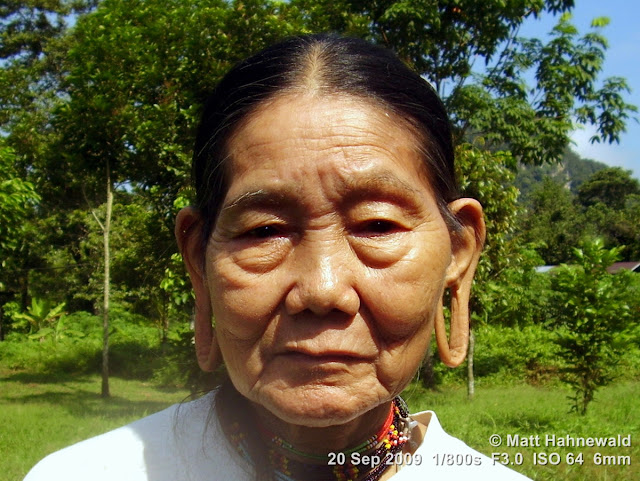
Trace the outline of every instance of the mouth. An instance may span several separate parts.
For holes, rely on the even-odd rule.
[[[359,354],[349,352],[337,351],[316,351],[294,350],[289,350],[282,354],[291,362],[302,363],[325,364],[336,363],[347,364],[365,362],[367,361],[366,357]]]

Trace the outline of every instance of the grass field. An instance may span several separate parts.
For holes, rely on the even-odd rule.
[[[417,385],[411,386],[404,394],[413,411],[434,409],[445,429],[485,454],[504,453],[499,459],[509,459],[512,467],[536,480],[640,480],[640,383],[625,383],[611,386],[600,391],[586,416],[568,414],[567,392],[559,388],[536,388],[531,386],[489,387],[478,386],[474,402],[468,402],[464,388],[446,387],[437,392],[425,391]],[[186,391],[169,391],[158,389],[147,383],[112,378],[112,399],[105,401],[99,397],[100,383],[98,376],[60,378],[12,372],[0,372],[0,481],[20,481],[33,464],[45,455],[69,444],[109,430],[183,400],[189,395]],[[547,434],[563,437],[605,437],[623,435],[631,435],[631,447],[579,448],[548,447],[543,444]],[[508,435],[524,437],[539,436],[541,446],[506,447]],[[504,444],[493,448],[489,440],[492,434],[500,435]],[[547,463],[543,466],[541,452],[548,455]],[[571,463],[582,452],[582,463]],[[593,457],[599,452],[607,458]],[[533,461],[534,454],[539,462],[536,466]]]
[[[115,428],[184,400],[188,395],[188,391],[162,390],[146,383],[112,378],[110,383],[112,398],[106,401],[100,397],[100,378],[95,376],[63,378],[21,373],[0,373],[0,481],[20,481],[37,461],[46,455],[68,445]]]
[[[474,401],[468,402],[465,388],[450,388],[435,392],[425,391],[411,386],[404,394],[413,412],[428,409],[434,410],[445,430],[491,458],[492,453],[504,453],[495,457],[506,461],[511,467],[535,480],[556,480],[571,481],[640,480],[640,383],[634,382],[617,384],[604,388],[596,394],[596,400],[590,404],[588,415],[582,416],[568,412],[567,390],[559,388],[538,388],[527,385],[499,387],[477,387]],[[555,439],[570,437],[599,438],[619,435],[630,436],[631,447],[559,447],[545,444],[547,435],[555,435]],[[537,435],[540,446],[507,446],[510,436],[513,441],[515,435],[535,441]],[[501,445],[493,448],[489,439],[496,434],[502,439]]]

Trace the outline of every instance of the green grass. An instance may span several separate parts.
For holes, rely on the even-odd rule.
[[[640,479],[640,382],[627,382],[613,385],[599,391],[586,417],[568,413],[567,391],[557,387],[545,388],[525,385],[497,386],[478,385],[474,402],[468,402],[464,387],[443,387],[437,392],[423,390],[418,384],[411,385],[404,394],[413,412],[432,408],[436,412],[445,430],[490,457],[492,452],[508,452],[511,461],[516,460],[516,453],[522,453],[522,465],[513,467],[535,480],[592,481]],[[182,390],[161,390],[149,383],[111,378],[112,399],[100,399],[100,379],[96,376],[52,376],[0,370],[0,481],[19,481],[34,464],[45,455],[70,444],[125,424],[187,398],[189,392]],[[489,443],[489,436],[498,433],[506,443],[507,435],[533,436],[551,434],[558,436],[606,436],[632,434],[632,447],[600,448],[493,447]],[[631,466],[596,466],[592,457],[598,451],[605,455],[630,456]],[[532,456],[542,452],[557,452],[563,461],[558,465],[534,466]],[[584,453],[583,465],[569,465],[565,462],[567,453]]]
[[[100,397],[100,380],[98,376],[78,376],[68,377],[9,372],[0,372],[0,481],[20,481],[35,463],[46,455],[68,445],[110,430],[184,400],[189,393],[183,390],[161,390],[148,383],[112,378],[110,384],[112,398],[106,401]]]
[[[467,400],[466,389],[462,387],[448,387],[436,392],[427,391],[416,385],[410,386],[404,394],[413,412],[429,409],[434,410],[445,430],[479,451],[489,456],[493,453],[507,453],[509,461],[514,463],[511,467],[535,480],[592,481],[619,480],[640,480],[640,385],[637,381],[615,384],[598,391],[585,416],[569,413],[568,391],[561,388],[544,388],[525,385],[477,387],[473,402]],[[561,447],[545,446],[545,437],[548,433],[561,437],[605,437],[621,435],[631,435],[631,447]],[[507,435],[516,435],[522,437],[539,436],[541,446],[506,447]],[[533,465],[533,455],[557,452],[561,461],[558,465]],[[597,465],[593,458],[596,453],[608,456],[616,456],[615,460],[606,457],[607,462],[626,463],[630,461],[631,465]],[[583,455],[583,463],[570,465],[566,462],[568,453]],[[499,447],[492,447],[489,440],[492,434],[498,434],[504,443]],[[516,452],[522,455],[521,464],[516,465]]]

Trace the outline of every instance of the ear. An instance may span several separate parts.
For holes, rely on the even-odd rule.
[[[452,244],[452,259],[446,273],[445,286],[450,289],[451,302],[450,338],[447,342],[447,336],[441,300],[435,322],[436,339],[439,353],[443,363],[450,367],[456,367],[462,363],[466,356],[469,337],[469,301],[473,279],[485,238],[486,232],[482,208],[479,202],[474,199],[462,198],[449,203],[450,212],[460,221],[461,227],[451,234]]]
[[[181,253],[195,293],[195,344],[197,360],[202,370],[209,372],[215,370],[221,359],[220,351],[212,323],[212,317],[211,300],[205,270],[206,245],[202,241],[202,220],[198,210],[190,206],[179,211],[176,219],[175,234],[179,249]]]

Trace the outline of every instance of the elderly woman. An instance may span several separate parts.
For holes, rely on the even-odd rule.
[[[275,480],[342,480],[525,479],[446,434],[431,411],[410,416],[400,396],[420,365],[435,329],[441,359],[452,367],[464,360],[468,335],[468,303],[472,281],[485,235],[482,209],[477,201],[457,195],[450,128],[443,106],[431,86],[390,53],[358,40],[321,35],[294,38],[267,49],[231,69],[206,104],[196,143],[194,161],[197,205],[179,212],[175,231],[196,295],[196,352],[201,369],[212,370],[224,361],[230,380],[215,392],[62,451],[46,459],[33,470],[28,480]],[[450,339],[445,330],[442,302],[448,289],[451,302]]]

